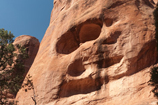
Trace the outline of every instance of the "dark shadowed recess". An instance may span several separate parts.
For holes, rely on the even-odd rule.
[[[82,74],[85,70],[85,69],[82,63],[82,59],[77,59],[79,60],[75,60],[72,64],[69,65],[68,70],[68,74],[71,76],[78,76]]]
[[[83,43],[94,40],[96,40],[100,35],[103,24],[104,22],[107,28],[108,27],[112,26],[112,25],[116,19],[110,18],[105,18],[107,19],[103,19],[103,21],[100,19],[91,19],[84,22],[76,26],[74,26],[69,30],[62,35],[61,36],[58,41],[56,45],[56,49],[57,53],[62,54],[69,54],[76,50],[78,47],[79,49],[80,44]],[[112,37],[106,38],[108,39],[104,41],[103,44],[112,44],[116,43],[117,39],[121,34],[121,31],[117,31],[113,33],[110,33],[113,35],[109,35]]]
[[[74,80],[67,82],[69,83],[65,82],[63,83],[60,89],[59,96],[60,97],[67,97],[78,94],[85,94],[95,91],[100,90],[103,83],[103,80],[100,78],[95,79],[95,80],[89,77],[87,78],[86,78],[78,80]]]
[[[118,1],[114,3],[107,9],[109,9],[121,6],[121,5],[125,3],[122,1]]]
[[[156,66],[155,66],[151,68],[150,75],[151,76],[149,82],[148,81],[149,85],[150,85],[154,87],[152,90],[152,92],[153,92],[155,97],[158,99],[158,67]],[[157,44],[157,54],[158,52],[158,3],[157,6],[153,13],[154,15],[155,23],[156,29],[155,27],[156,34],[155,32],[155,37],[157,41],[156,46]],[[157,64],[157,61],[156,62]]]
[[[145,5],[150,6],[148,7],[154,8],[154,7],[150,2],[149,0],[143,0]],[[152,1],[153,0],[151,0],[151,1]]]
[[[56,45],[57,50],[56,48],[57,53],[64,54],[68,54],[76,50],[80,45],[80,43],[85,43],[85,42],[94,40],[98,38],[100,34],[103,23],[102,22],[100,19],[90,19],[92,20],[88,20],[78,25],[73,27],[64,34],[62,35],[61,36],[59,40]]]
[[[121,34],[123,32],[119,31],[113,31],[115,32],[111,33],[112,34],[108,36],[110,37],[106,38],[106,40],[104,40],[102,44],[114,44],[118,41],[117,40]]]
[[[109,58],[103,59],[93,63],[99,64],[98,65],[98,68],[106,68],[111,66],[115,64],[120,62],[123,57],[124,56],[119,55],[121,56],[116,56]]]

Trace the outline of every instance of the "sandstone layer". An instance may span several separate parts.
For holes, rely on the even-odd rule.
[[[156,63],[157,57],[155,34],[155,30],[153,13],[155,4],[155,1],[151,0],[54,0],[54,7],[51,14],[51,17],[49,26],[40,45],[39,50],[34,62],[29,71],[29,73],[32,77],[34,89],[26,92],[22,89],[18,92],[16,99],[19,101],[19,105],[33,105],[36,100],[37,105],[110,105],[146,105],[155,104],[156,102],[151,91],[152,87],[148,86],[148,82],[150,78],[150,67]]]

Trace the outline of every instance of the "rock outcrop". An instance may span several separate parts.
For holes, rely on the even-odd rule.
[[[38,39],[32,36],[26,35],[22,35],[18,37],[14,40],[13,44],[16,45],[18,44],[25,47],[28,55],[28,58],[23,62],[25,62],[24,67],[25,65],[25,75],[26,75],[30,68],[35,58],[39,48],[40,43]]]
[[[61,0],[54,0],[54,7],[51,14],[51,18],[49,26],[40,45],[39,51],[29,72],[32,77],[34,89],[26,92],[22,89],[18,92],[16,99],[19,101],[19,105],[33,105],[36,100],[37,105],[110,105],[148,105],[156,103],[156,102],[151,91],[152,87],[148,86],[148,82],[150,78],[150,67],[156,63],[157,57],[155,34],[155,30],[153,13],[155,4],[153,0]]]
[[[28,55],[28,58],[24,60],[23,59],[24,63],[25,70],[24,77],[25,77],[31,66],[33,62],[38,51],[39,46],[40,44],[38,40],[39,39],[37,39],[34,37],[27,35],[22,35],[18,37],[17,37],[13,43],[14,46],[19,45],[25,47]],[[10,92],[4,92],[1,94],[5,95],[8,100],[11,101],[15,98],[15,94],[11,94]],[[17,55],[18,54],[18,50],[16,50]],[[16,72],[15,70],[14,72]]]

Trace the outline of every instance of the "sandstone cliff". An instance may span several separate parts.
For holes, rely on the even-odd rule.
[[[31,97],[35,96],[35,99],[38,105],[111,105],[146,105],[155,104],[156,102],[151,91],[152,87],[148,86],[150,67],[156,63],[157,57],[155,34],[155,30],[153,12],[156,1],[150,0],[54,0],[54,7],[51,14],[51,18],[49,26],[40,45],[39,51],[31,68],[28,73],[32,76],[33,83],[35,91],[31,90],[26,93],[22,88],[18,93],[16,98],[19,102],[19,105],[33,105],[34,103]]]

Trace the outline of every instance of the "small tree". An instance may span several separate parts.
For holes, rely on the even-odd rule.
[[[25,79],[22,85],[23,88],[25,88],[25,92],[27,92],[29,90],[33,90],[33,96],[31,97],[34,102],[34,105],[37,105],[36,97],[38,96],[36,95],[34,86],[32,78],[33,77],[29,75],[31,74],[28,74]]]
[[[152,68],[150,73],[151,77],[149,81],[149,85],[153,86],[154,87],[152,91],[153,92],[155,97],[158,98],[158,67],[154,67]]]
[[[149,85],[153,86],[154,87],[152,91],[153,92],[155,97],[158,98],[158,67],[156,66],[152,68],[150,73],[151,77],[149,81]],[[153,13],[154,14],[155,24],[155,28],[156,26],[155,31],[156,32],[155,36],[157,43],[157,52],[158,50],[158,3],[156,7],[156,8]]]
[[[21,87],[22,82],[24,78],[24,76],[23,78],[25,72],[24,63],[24,58],[25,60],[28,56],[25,48],[19,45],[14,46],[13,43],[14,39],[13,41],[14,36],[10,31],[8,34],[8,31],[3,29],[0,29],[0,105],[4,105],[7,104],[12,105],[15,103],[13,102],[8,102],[7,95],[9,93],[14,95],[15,96],[18,91]]]
[[[158,3],[156,7],[156,8],[153,13],[154,15],[155,25],[156,29],[155,27],[155,33],[156,31],[155,37],[157,41],[157,52],[158,50]]]

